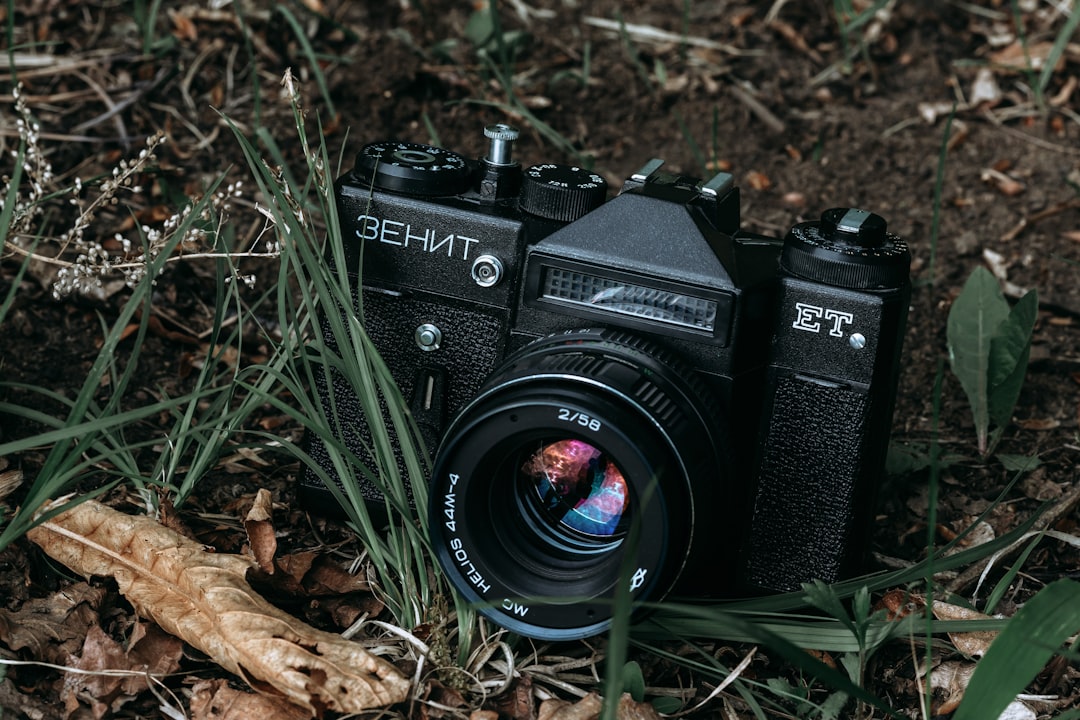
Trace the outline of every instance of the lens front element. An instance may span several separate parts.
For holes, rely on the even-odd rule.
[[[526,461],[521,470],[524,479],[534,490],[534,497],[555,529],[565,528],[592,538],[608,538],[625,534],[622,521],[629,502],[629,492],[626,481],[617,465],[602,451],[582,440],[568,439],[543,445]]]

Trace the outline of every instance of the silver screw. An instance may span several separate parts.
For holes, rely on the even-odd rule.
[[[428,352],[438,350],[440,346],[442,335],[441,330],[436,326],[430,323],[426,323],[419,326],[414,333],[414,338],[419,348],[423,351]]]
[[[853,333],[849,338],[849,343],[851,347],[857,350],[863,349],[867,343],[865,336],[860,333]]]
[[[510,125],[502,123],[486,126],[483,133],[490,141],[488,154],[485,160],[493,165],[511,165],[512,142],[520,136],[517,129]]]

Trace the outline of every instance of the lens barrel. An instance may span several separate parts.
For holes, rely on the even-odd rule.
[[[729,478],[719,452],[721,434],[703,383],[667,351],[619,331],[585,329],[539,339],[505,361],[451,425],[435,458],[429,509],[430,530],[437,557],[452,583],[490,619],[513,631],[538,639],[563,640],[595,635],[609,626],[618,582],[626,583],[634,603],[660,600],[673,588],[696,541],[703,536],[694,508],[710,508]]]

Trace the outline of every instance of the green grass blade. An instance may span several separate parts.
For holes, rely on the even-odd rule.
[[[327,173],[332,166],[320,128],[318,145],[308,143],[298,98],[294,98],[294,116],[308,171],[304,185],[298,186],[263,161],[254,143],[226,118],[268,205],[282,249],[278,298],[280,325],[288,330],[272,360],[244,379],[245,386],[289,387],[296,407],[288,408],[264,391],[263,399],[299,421],[311,436],[324,442],[328,464],[322,468],[298,448],[282,448],[302,461],[337,499],[365,546],[388,605],[398,625],[409,628],[426,621],[436,594],[449,594],[429,565],[430,549],[423,530],[426,474],[414,423],[390,373],[363,328],[357,283],[360,269],[347,267],[333,186]],[[334,374],[345,382],[371,432],[370,445],[353,454],[334,429],[356,421],[357,417],[346,417],[331,393],[326,404],[313,392],[317,378]],[[385,531],[373,518],[360,491],[361,484],[373,485],[382,492],[391,521]],[[459,651],[468,648],[471,624],[459,624]],[[317,236],[312,218],[323,220],[327,233],[325,242]],[[410,508],[407,486],[412,483],[417,509]],[[334,347],[325,342],[323,324],[336,340]],[[274,153],[277,147],[259,134],[262,144]],[[405,460],[403,471],[398,468],[396,446]],[[293,297],[286,289],[293,286],[303,290]],[[459,618],[469,622],[470,613],[459,610]]]
[[[1038,87],[1040,94],[1045,92],[1053,75],[1054,69],[1073,36],[1080,22],[1080,7],[1074,6],[1066,21],[1058,33],[1051,49],[1046,58],[1038,80]]]
[[[284,17],[291,28],[308,62],[311,73],[315,78],[328,110],[333,118],[337,114],[327,82],[314,49],[303,28],[296,17],[286,5],[278,4],[275,10]]]
[[[165,409],[171,409],[179,401],[163,401],[127,410],[121,410],[127,388],[136,375],[140,351],[149,326],[155,278],[159,275],[191,223],[196,222],[209,202],[207,195],[193,207],[186,223],[181,224],[161,247],[110,328],[106,327],[102,345],[62,424],[52,424],[54,429],[33,437],[0,444],[0,455],[32,447],[51,446],[43,464],[29,487],[23,503],[0,533],[0,549],[5,547],[35,524],[33,513],[45,500],[62,495],[86,467],[81,460],[88,450],[97,450],[119,470],[120,474],[137,479],[137,464],[123,436],[124,425]],[[132,349],[122,370],[114,359],[122,342],[128,342]],[[110,379],[109,394],[101,407],[96,402],[104,376]],[[128,337],[128,329],[138,315],[138,327],[133,337]],[[144,237],[144,254],[151,256]]]
[[[1045,535],[1039,532],[1027,545],[1007,571],[997,583],[985,602],[985,613],[992,614],[1021,571],[1030,555],[1039,544]]]
[[[874,707],[890,716],[900,717],[899,713],[890,707],[881,699],[856,684],[844,673],[827,665],[805,651],[803,647],[773,628],[758,624],[738,614],[712,610],[703,614],[691,606],[685,607],[687,613],[711,624],[718,632],[709,634],[710,637],[726,637],[738,635],[750,642],[762,645],[808,675],[817,679],[830,687],[846,693],[852,697]],[[655,628],[668,638],[682,636],[678,629],[665,624]],[[899,622],[893,624],[907,630],[908,622]]]
[[[22,170],[25,159],[25,143],[21,142],[13,158],[14,164],[7,194],[0,207],[0,251],[5,249],[10,239],[10,235],[14,222],[14,212],[18,202],[18,192],[22,176]],[[36,247],[36,243],[25,256],[0,307],[0,324],[2,324],[15,298],[23,277],[29,266],[32,253]]]
[[[953,122],[955,118],[958,103],[954,102],[946,121],[939,150],[933,198],[929,246],[929,256],[927,266],[927,283],[933,286],[936,280],[936,260],[940,229],[941,208],[946,165],[949,143],[951,139]]]
[[[984,720],[997,717],[1035,677],[1068,638],[1080,629],[1080,583],[1063,578],[1045,587],[1021,608],[991,644],[986,654],[978,664],[953,720]]]
[[[831,589],[842,599],[851,597],[864,586],[873,593],[924,581],[929,566],[938,572],[961,568],[988,557],[1022,538],[1038,520],[1041,512],[1047,508],[1048,504],[1011,531],[989,542],[947,555],[968,533],[963,533],[947,545],[937,548],[934,555],[907,568],[868,575],[834,584]],[[806,607],[805,593],[797,591],[777,595],[704,605],[722,611],[737,613],[789,613]],[[682,632],[684,636],[713,636],[708,621],[697,622],[679,609],[685,606],[673,602],[665,602],[656,609],[655,617],[662,620],[664,624],[670,624],[669,614],[679,618],[683,625]],[[981,516],[973,521],[972,528],[985,517]]]

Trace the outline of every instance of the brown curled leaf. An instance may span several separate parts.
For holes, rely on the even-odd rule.
[[[302,709],[281,699],[234,689],[221,679],[198,680],[191,689],[190,710],[192,720],[249,720],[254,717],[263,720],[301,720],[307,716]]]
[[[284,696],[317,717],[327,710],[351,713],[402,702],[408,695],[410,683],[394,666],[367,652],[364,648],[337,635],[317,630],[276,608],[252,590],[245,577],[255,562],[242,556],[207,552],[203,546],[164,527],[150,517],[126,515],[94,501],[86,501],[29,531],[28,537],[54,558],[84,576],[110,576],[116,578],[120,591],[141,615],[194,646],[258,690]]]
[[[273,574],[275,567],[274,559],[277,549],[277,542],[272,517],[272,500],[270,492],[265,489],[259,489],[252,506],[244,521],[245,530],[248,536],[251,553],[262,571],[268,574]]]

